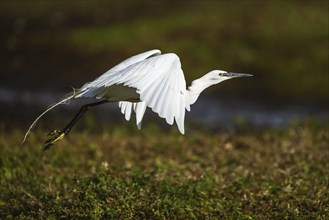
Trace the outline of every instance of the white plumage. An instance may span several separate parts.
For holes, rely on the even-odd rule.
[[[186,94],[186,85],[180,61],[177,55],[172,53],[160,55],[162,53],[158,50],[152,50],[147,52],[134,56],[124,61],[111,69],[93,81],[84,85],[80,91],[76,98],[87,97],[96,97],[99,99],[105,98],[111,101],[119,101],[119,106],[127,121],[131,118],[131,114],[134,110],[137,114],[137,124],[139,128],[145,111],[146,106],[150,108],[162,118],[164,118],[168,124],[172,125],[176,120],[180,132],[184,134],[184,126],[185,108],[188,108],[185,98]],[[126,89],[128,87],[133,88],[133,90]],[[116,90],[111,89],[114,85]]]

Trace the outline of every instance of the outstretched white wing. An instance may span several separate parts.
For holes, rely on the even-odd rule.
[[[155,49],[153,50],[147,51],[131,57],[123,61],[112,68],[97,78],[93,81],[85,84],[80,90],[80,94],[76,96],[76,98],[83,97],[91,97],[102,98],[99,95],[104,88],[98,85],[102,84],[107,79],[112,77],[120,71],[134,64],[142,61],[150,57],[160,55],[162,51]],[[123,101],[118,102],[120,110],[125,116],[125,120],[130,120],[133,109],[136,114],[136,123],[138,128],[141,129],[141,123],[146,109],[146,105],[144,102],[134,103]]]
[[[175,120],[181,133],[184,134],[185,103],[186,84],[179,58],[174,54],[164,54],[156,57],[152,57],[123,70],[123,73],[117,83],[130,87],[137,88],[137,91],[140,95],[140,99],[149,107],[161,117],[165,119],[167,123],[172,125]]]
[[[113,67],[109,70],[97,78],[93,81],[85,84],[81,89],[81,91],[83,91],[93,87],[94,88],[100,87],[100,85],[107,81],[107,79],[111,78],[117,74],[120,71],[132,65],[142,61],[150,57],[160,55],[162,51],[155,49],[154,49],[131,57],[125,60]]]
[[[94,96],[100,98],[106,89],[114,85],[121,85],[136,88],[136,92],[140,95],[140,100],[143,102],[161,117],[165,119],[168,124],[172,124],[175,120],[181,133],[184,134],[185,102],[186,85],[179,58],[174,54],[167,54],[159,55],[158,51],[155,50],[142,60],[126,67],[117,72],[110,72],[111,70],[101,76],[94,81],[86,85],[81,89],[86,91],[81,93],[80,97],[87,96],[89,97]],[[121,108],[126,104],[122,102]],[[128,112],[124,111],[128,116],[130,110]]]

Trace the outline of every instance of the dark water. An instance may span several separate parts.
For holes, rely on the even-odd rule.
[[[254,127],[264,127],[271,126],[278,127],[287,125],[293,120],[297,120],[302,121],[310,118],[314,120],[323,121],[328,121],[328,108],[324,107],[320,108],[306,104],[292,105],[287,104],[274,106],[259,102],[253,102],[229,98],[216,99],[201,95],[196,103],[191,106],[191,112],[187,112],[186,117],[186,121],[201,124],[206,127],[212,129],[228,129],[232,128],[238,124],[244,123]],[[46,92],[16,91],[4,87],[0,88],[1,119],[7,121],[15,115],[19,118],[24,118],[30,120],[51,104],[56,102],[62,98],[65,94],[58,94]],[[105,119],[112,119],[120,114],[116,103],[96,107]],[[66,110],[71,112],[72,116],[75,114],[75,110],[85,103],[92,102],[92,100],[85,100],[81,101],[75,100],[68,105],[64,105]],[[149,110],[143,118],[147,120],[148,116],[155,115]]]

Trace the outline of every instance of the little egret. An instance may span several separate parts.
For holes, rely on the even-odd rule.
[[[194,104],[202,91],[210,86],[217,84],[225,80],[238,77],[248,77],[253,75],[242,73],[235,73],[219,70],[215,70],[211,71],[200,78],[193,81],[191,85],[187,88],[179,57],[173,53],[161,54],[161,51],[155,49],[131,57],[115,66],[91,82],[87,83],[79,89],[75,90],[62,100],[50,107],[44,112],[32,123],[25,136],[23,142],[24,142],[31,129],[44,114],[58,105],[66,103],[71,99],[76,98],[95,98],[96,102],[82,106],[79,111],[68,125],[61,130],[55,130],[49,133],[50,138],[45,143],[44,148],[45,150],[68,134],[72,128],[83,115],[87,111],[95,106],[109,102],[118,102],[122,113],[125,115],[125,120],[130,120],[132,112],[135,112],[137,126],[140,130],[143,117],[147,106],[155,112],[169,124],[172,125],[175,121],[180,132],[184,135],[184,127],[185,109],[190,112],[190,105]]]

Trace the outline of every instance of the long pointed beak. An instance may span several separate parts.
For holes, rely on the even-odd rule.
[[[236,77],[249,77],[253,76],[253,75],[245,73],[238,73],[228,72],[225,74],[224,72],[224,76],[231,77],[231,78]]]

